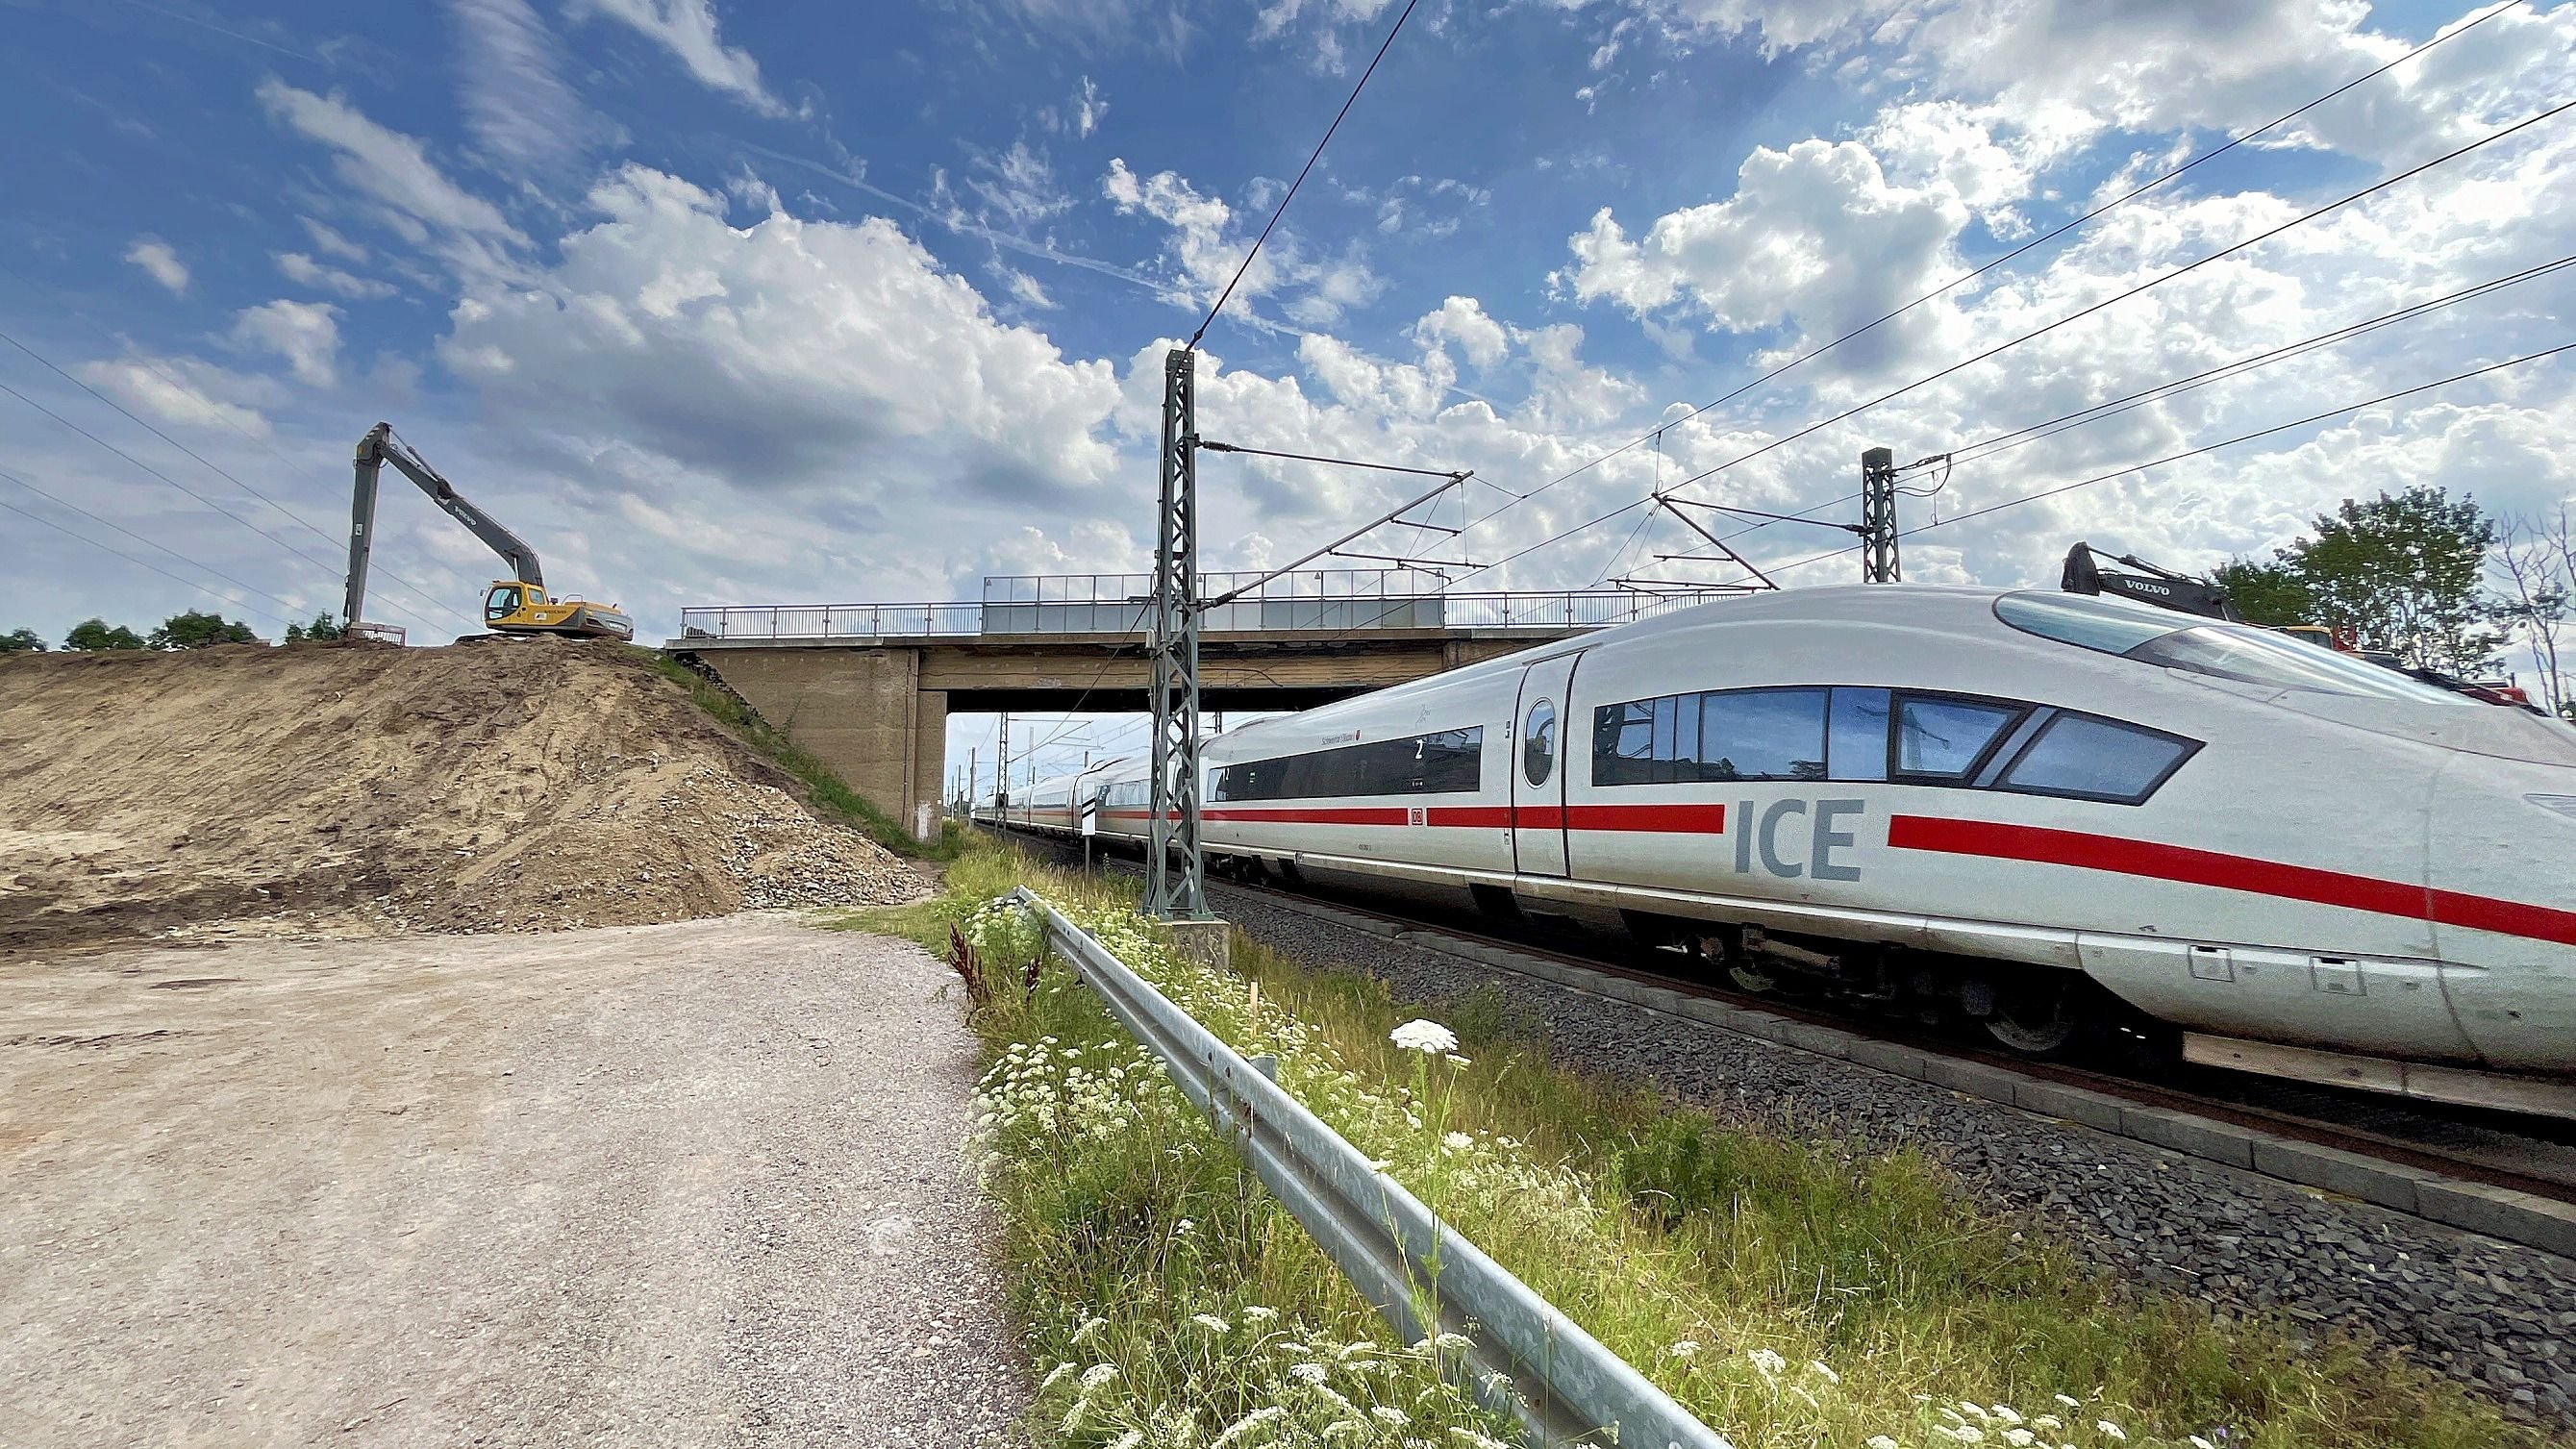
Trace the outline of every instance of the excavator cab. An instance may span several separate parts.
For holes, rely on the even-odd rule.
[[[543,592],[521,582],[495,582],[487,594],[484,616],[487,622],[496,624],[510,618],[521,610],[523,603],[543,603]]]

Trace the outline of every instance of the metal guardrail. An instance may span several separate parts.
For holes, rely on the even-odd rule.
[[[1117,1019],[1160,1058],[1174,1083],[1237,1147],[1257,1175],[1395,1330],[1414,1341],[1447,1333],[1464,1337],[1468,1387],[1490,1408],[1519,1419],[1533,1446],[1614,1443],[1624,1449],[1731,1449],[1727,1442],[1438,1217],[1314,1114],[1035,893],[1021,887],[1011,898],[1041,915],[1049,944],[1070,959]],[[1437,1321],[1419,1320],[1425,1302]]]
[[[1706,601],[1699,597],[1616,590],[1577,590],[1533,593],[1443,593],[1416,595],[1247,598],[1208,612],[1202,626],[1208,632],[1277,632],[1362,633],[1372,630],[1511,628],[1588,629],[1628,623]],[[1150,623],[1150,606],[1138,600],[1113,601],[961,602],[687,607],[682,610],[683,637],[693,639],[850,639],[1064,633],[1145,635]]]

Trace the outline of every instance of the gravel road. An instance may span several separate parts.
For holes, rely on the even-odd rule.
[[[1388,981],[1401,999],[1434,1006],[1491,981],[1546,1035],[1556,1059],[1575,1068],[1644,1081],[1734,1119],[1886,1148],[1909,1143],[1944,1161],[1983,1201],[2044,1216],[2075,1248],[2106,1268],[2228,1308],[2282,1312],[2299,1321],[2360,1329],[2469,1384],[2530,1420],[2576,1427],[2576,1262],[2321,1194],[1854,1065],[1366,934],[1212,883],[1211,905],[1249,934],[1297,959],[1320,965],[1357,965]]]
[[[1017,1443],[1028,1396],[984,1251],[987,1219],[959,1147],[970,1126],[975,1057],[939,964],[913,946],[768,915],[535,936],[250,943],[0,962],[0,1444],[53,1445],[877,1445]]]

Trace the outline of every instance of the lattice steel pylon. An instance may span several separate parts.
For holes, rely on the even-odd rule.
[[[1204,862],[1200,839],[1201,807],[1198,560],[1194,350],[1178,347],[1167,354],[1160,459],[1160,504],[1153,602],[1153,740],[1151,756],[1151,846],[1144,914],[1157,919],[1209,920],[1204,894]]]
[[[1861,456],[1863,481],[1862,498],[1862,582],[1867,583],[1901,583],[1901,564],[1897,541],[1896,488],[1897,473],[1891,448],[1879,447],[1865,450]]]

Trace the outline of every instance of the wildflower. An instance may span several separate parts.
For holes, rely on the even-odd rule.
[[[1310,1386],[1322,1385],[1327,1380],[1327,1371],[1322,1364],[1310,1361],[1293,1365],[1290,1370],[1290,1377],[1298,1383]]]
[[[1277,1310],[1262,1305],[1254,1305],[1243,1308],[1239,1315],[1242,1322],[1249,1324],[1259,1324],[1274,1321],[1280,1316]]]
[[[1881,1434],[1872,1436],[1864,1441],[1864,1449],[1903,1449],[1899,1442],[1889,1436]]]
[[[2060,1393],[2053,1396],[2055,1400],[2066,1408],[2072,1409],[2081,1408],[2081,1401],[2073,1397]]]
[[[1444,1148],[1450,1152],[1465,1152],[1473,1146],[1473,1139],[1469,1134],[1457,1131],[1451,1131],[1445,1134],[1443,1141]]]
[[[2048,1433],[2055,1434],[2064,1428],[2063,1422],[2054,1415],[2041,1415],[2030,1420],[2030,1424],[2033,1429]]]
[[[2007,1404],[1997,1404],[1990,1407],[1993,1416],[2008,1425],[2020,1425],[2023,1421],[2022,1416]]]
[[[1063,1362],[1043,1378],[1038,1390],[1042,1394],[1051,1389],[1074,1370],[1075,1366],[1072,1362]]]
[[[2215,1449],[2210,1441],[2198,1435],[2191,1435],[2186,1437],[2188,1442],[2195,1449]]]
[[[1689,1359],[1696,1356],[1702,1349],[1701,1343],[1695,1340],[1684,1339],[1675,1342],[1668,1348],[1668,1354],[1677,1359]]]
[[[1130,1429],[1120,1435],[1109,1444],[1108,1449],[1137,1449],[1143,1439],[1143,1431],[1139,1429]]]
[[[1450,1430],[1451,1435],[1459,1439],[1474,1449],[1509,1449],[1506,1445],[1483,1434],[1466,1428],[1453,1426]]]
[[[1076,1346],[1084,1346],[1092,1342],[1107,1325],[1107,1319],[1096,1316],[1086,1319],[1077,1329],[1069,1341]]]
[[[1195,1224],[1193,1220],[1188,1218],[1182,1218],[1175,1225],[1172,1236],[1176,1238],[1188,1236],[1195,1230]]]
[[[1276,1404],[1258,1408],[1225,1428],[1211,1442],[1211,1449],[1222,1449],[1256,1428],[1286,1417],[1287,1409]]]
[[[2097,1420],[2095,1427],[2101,1434],[2116,1441],[2125,1441],[2128,1435],[2116,1424],[2106,1420]]]
[[[1828,1384],[1840,1384],[1839,1375],[1821,1360],[1811,1360],[1808,1365],[1808,1369],[1813,1374],[1824,1379]]]
[[[2018,1427],[2004,1429],[2002,1436],[2006,1444],[2015,1449],[2028,1449],[2036,1443],[2037,1437],[2031,1430]]]
[[[1941,1435],[1961,1444],[1977,1444],[1984,1441],[1984,1432],[1973,1425],[1964,1425],[1955,1426],[1935,1425],[1931,1432]]]
[[[1417,1019],[1399,1026],[1390,1032],[1389,1040],[1397,1047],[1430,1055],[1448,1054],[1455,1051],[1459,1044],[1455,1034],[1441,1024],[1429,1020]]]
[[[1786,1368],[1786,1361],[1781,1355],[1767,1348],[1755,1348],[1747,1353],[1748,1360],[1766,1379],[1774,1378]]]
[[[1821,1404],[1812,1394],[1802,1387],[1795,1385],[1790,1385],[1788,1391],[1812,1408],[1821,1409]]]
[[[1080,1382],[1082,1389],[1087,1392],[1095,1391],[1104,1385],[1117,1375],[1118,1371],[1115,1365],[1101,1362],[1083,1371]]]
[[[1446,1054],[1445,1059],[1452,1066],[1458,1068],[1464,1068],[1471,1065],[1470,1059],[1454,1052]]]
[[[1985,1407],[1972,1401],[1963,1400],[1958,1407],[1967,1418],[1982,1422],[1990,1420],[1993,1416]]]

